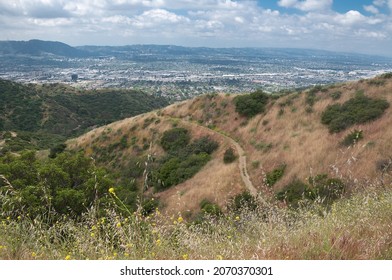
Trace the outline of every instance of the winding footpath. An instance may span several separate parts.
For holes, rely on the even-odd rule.
[[[242,180],[246,188],[252,196],[256,197],[260,202],[265,203],[265,201],[258,193],[252,182],[248,173],[247,166],[247,161],[244,149],[243,149],[239,143],[232,138],[224,134],[194,122],[189,121],[179,118],[168,116],[159,116],[165,118],[179,121],[185,125],[196,126],[199,128],[209,131],[222,137],[229,141],[235,148],[239,157],[239,161],[238,165],[240,172]]]

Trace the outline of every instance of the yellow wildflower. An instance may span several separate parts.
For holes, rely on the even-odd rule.
[[[94,226],[92,226],[91,230],[94,230],[92,231],[97,230],[97,228],[94,224]]]
[[[180,216],[180,218],[179,216],[177,220],[178,222],[179,223],[183,222],[183,218]]]
[[[156,241],[156,245],[159,246],[161,245],[161,240],[159,239],[157,240]]]
[[[34,259],[37,255],[35,252],[32,252],[31,255]]]
[[[183,254],[185,255],[182,255],[183,260],[189,260],[189,258],[188,254]]]
[[[115,195],[115,190],[112,186],[111,188],[109,188],[108,192],[113,195]]]
[[[223,256],[221,255],[217,255],[217,259],[219,260],[223,260]]]
[[[18,216],[17,219],[20,220],[21,220],[21,216]]]
[[[120,228],[122,226],[120,222],[119,221],[116,225],[117,228]]]
[[[93,237],[95,236],[95,233],[92,233],[90,234],[92,238]]]
[[[238,217],[237,215],[235,218],[236,221],[239,221],[240,219],[239,215]]]
[[[65,258],[65,260],[71,260],[71,255],[67,255]]]

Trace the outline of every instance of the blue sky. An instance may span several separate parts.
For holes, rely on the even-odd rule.
[[[41,0],[0,0],[0,40],[27,40],[35,38],[39,39],[61,41],[75,46],[82,45],[170,44],[188,46],[227,47],[285,47],[323,49],[337,51],[378,54],[392,56],[392,0],[212,0]]]

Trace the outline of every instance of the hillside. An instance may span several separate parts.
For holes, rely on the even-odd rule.
[[[92,55],[87,51],[81,50],[60,42],[45,41],[39,40],[31,40],[27,41],[0,41],[0,55],[28,55],[32,56],[51,55],[74,58],[88,57]]]
[[[300,91],[269,96],[261,91],[239,95],[206,95],[99,127],[66,142],[68,151],[57,153],[51,158],[45,158],[34,150],[0,155],[0,259],[218,259],[392,259],[391,214],[391,106],[392,74],[386,74],[373,79],[328,86],[318,86]]]
[[[379,185],[387,185],[391,183],[390,162],[392,154],[391,108],[388,104],[392,104],[392,75],[386,74],[377,78],[327,86],[319,86],[299,92],[293,92],[278,96],[269,97],[264,111],[250,118],[240,115],[236,110],[236,95],[207,95],[172,105],[164,109],[117,122],[91,131],[67,143],[70,150],[83,150],[86,155],[96,158],[99,163],[109,167],[114,171],[119,171],[137,166],[141,167],[138,177],[140,185],[144,180],[141,174],[146,170],[153,173],[153,164],[149,165],[148,157],[157,159],[166,156],[159,142],[164,132],[174,127],[183,127],[190,131],[193,139],[208,135],[219,143],[219,149],[212,154],[212,159],[193,177],[168,189],[149,194],[160,199],[162,208],[171,213],[179,212],[192,216],[200,210],[200,203],[205,199],[224,208],[229,199],[247,190],[241,173],[249,173],[250,180],[263,200],[274,201],[280,196],[285,203],[294,203],[308,190],[312,192],[312,197],[327,192],[326,202],[341,195],[342,188],[347,195],[370,184]],[[330,109],[340,105],[329,106],[333,104],[342,104],[343,109],[353,103],[360,106],[365,115],[369,114],[371,118],[359,123],[343,120],[348,125],[335,132],[322,122],[323,115]],[[237,158],[235,162],[228,164],[223,163],[224,152],[230,147],[234,148]],[[376,108],[370,108],[374,98],[381,106],[380,115],[373,117],[374,111],[379,112]],[[237,162],[246,159],[246,171]],[[244,151],[244,155],[238,155],[237,143]],[[121,146],[121,139],[130,145]],[[294,199],[288,199],[292,191]]]
[[[81,90],[59,84],[52,84],[38,85],[30,84],[26,85],[0,79],[0,97],[2,101],[0,105],[0,125],[1,137],[5,142],[8,150],[16,151],[25,148],[50,148],[53,144],[61,142],[70,137],[74,137],[81,134],[95,126],[100,126],[121,119],[146,112],[167,105],[167,101],[162,98],[151,96],[138,91],[109,89],[105,90]]]

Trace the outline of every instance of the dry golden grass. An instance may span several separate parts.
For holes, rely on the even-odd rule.
[[[392,259],[392,197],[391,186],[384,190],[371,189],[371,185],[367,185],[364,191],[356,194],[348,199],[343,199],[333,204],[330,211],[326,211],[317,204],[312,204],[294,211],[272,205],[262,205],[254,211],[229,212],[219,217],[207,217],[199,224],[187,223],[183,217],[177,215],[170,217],[157,212],[145,218],[138,212],[124,217],[112,210],[108,210],[105,215],[98,218],[92,210],[78,222],[65,217],[54,224],[48,224],[41,218],[20,217],[15,220],[2,217],[0,221],[0,259],[150,259],[212,259],[336,259]]]
[[[382,118],[367,124],[357,125],[340,133],[330,134],[326,126],[320,123],[321,114],[327,106],[336,102],[342,103],[353,97],[357,91],[362,91],[368,96],[385,99],[392,105],[392,79],[385,80],[383,85],[374,85],[380,78],[340,84],[329,87],[323,92],[317,92],[317,101],[313,107],[313,113],[305,113],[305,101],[306,93],[288,95],[275,101],[265,112],[247,121],[236,113],[232,102],[233,96],[219,95],[213,98],[199,97],[186,103],[166,108],[163,112],[168,115],[179,117],[186,116],[207,125],[214,124],[219,131],[223,131],[238,141],[243,147],[248,157],[248,166],[250,175],[254,184],[261,190],[267,191],[264,185],[265,174],[283,163],[287,164],[285,175],[275,186],[275,190],[280,188],[295,178],[305,180],[310,176],[324,173],[353,180],[365,180],[377,178],[382,174],[376,168],[376,161],[392,156],[392,128],[391,107],[387,109]],[[340,143],[349,132],[354,129],[363,130],[364,139],[351,148],[342,147]],[[284,107],[284,113],[280,115],[281,103],[291,98],[292,104]],[[341,98],[335,101],[329,96],[336,91],[342,92]],[[249,165],[253,162],[259,162],[259,168],[250,168]],[[217,116],[217,107],[223,111]],[[262,148],[261,144],[271,145],[267,148]],[[220,105],[223,101],[227,104],[224,108]],[[295,99],[294,95],[298,95]]]
[[[329,104],[342,103],[353,97],[358,91],[362,91],[368,96],[385,99],[392,104],[392,79],[385,79],[382,86],[376,84],[381,78],[344,83],[330,86],[316,94],[317,100],[311,113],[306,112],[306,92],[291,94],[278,99],[267,106],[266,112],[248,120],[238,115],[232,101],[235,96],[222,94],[201,96],[194,99],[174,104],[157,112],[159,116],[154,112],[117,122],[90,132],[68,143],[71,149],[83,148],[89,156],[92,152],[92,142],[98,141],[96,145],[104,146],[119,140],[124,135],[137,137],[139,146],[143,144],[139,141],[144,138],[153,143],[152,150],[147,151],[160,156],[163,152],[157,142],[158,137],[175,123],[187,127],[195,138],[204,135],[209,135],[222,144],[220,150],[213,155],[214,159],[197,175],[180,185],[160,195],[168,208],[176,207],[172,211],[195,211],[201,198],[208,198],[222,206],[229,195],[222,194],[235,194],[243,188],[239,179],[236,165],[226,167],[220,160],[226,143],[218,134],[199,127],[196,123],[210,127],[231,137],[241,144],[246,154],[249,174],[254,185],[266,196],[271,196],[278,190],[295,178],[305,180],[310,176],[324,173],[347,180],[349,184],[358,181],[376,180],[382,173],[376,169],[376,162],[392,156],[392,106],[387,109],[382,118],[367,124],[357,125],[340,133],[330,134],[327,127],[320,123],[321,114]],[[271,189],[265,186],[265,174],[283,163],[287,165],[283,178]],[[362,130],[364,138],[351,148],[344,147],[339,144],[352,129]],[[145,119],[153,117],[160,118],[160,124],[153,123],[146,129],[142,129]],[[136,156],[135,152],[130,148],[122,153],[124,158]],[[337,91],[342,92],[341,98],[335,101],[331,98],[331,94]],[[110,129],[107,140],[101,140],[103,131]],[[292,102],[284,107],[284,114],[279,113],[285,100]],[[137,125],[136,131],[129,130]],[[120,134],[114,135],[117,130]]]

